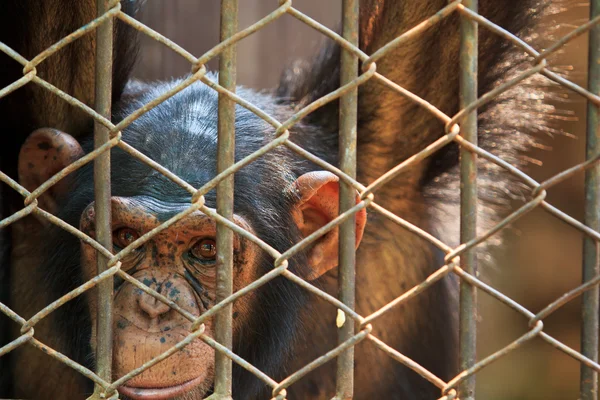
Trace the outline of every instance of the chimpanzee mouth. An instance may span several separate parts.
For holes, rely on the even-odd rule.
[[[161,388],[146,388],[122,386],[118,389],[121,394],[135,400],[160,400],[172,398],[183,394],[190,391],[204,381],[204,376],[200,376],[191,380],[178,385]]]

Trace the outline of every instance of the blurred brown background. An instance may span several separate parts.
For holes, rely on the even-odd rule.
[[[536,210],[519,220],[508,235],[507,246],[496,252],[497,266],[485,272],[485,281],[536,313],[565,292],[577,286],[580,281],[582,234],[545,212]],[[478,398],[486,400],[578,399],[579,363],[539,339],[534,339],[519,349],[482,370],[478,375]],[[283,17],[242,41],[238,47],[238,83],[257,89],[271,88],[275,85],[284,66],[293,60],[309,56],[324,42],[321,35],[290,16]],[[142,21],[198,56],[218,43],[219,17],[219,2],[214,0],[156,0],[147,3],[141,17]],[[539,182],[584,160],[585,103],[578,95],[564,92],[566,102],[556,105],[558,125],[566,134],[543,137],[542,141],[554,151],[537,151],[532,154],[542,165],[532,164],[529,173]],[[527,331],[525,318],[481,293],[481,315],[479,339],[479,357],[483,358],[506,345]],[[158,43],[144,37],[141,61],[138,66],[136,76],[146,80],[163,79],[186,74],[191,69],[187,62]],[[580,302],[576,299],[544,321],[546,331],[572,348],[579,350]],[[588,14],[587,4],[572,0],[562,12],[546,20],[539,33],[541,48],[584,22]],[[587,34],[566,45],[562,53],[550,59],[553,66],[569,71],[569,78],[580,85],[585,85],[587,58]],[[548,201],[580,221],[583,215],[583,173],[549,190]],[[333,30],[339,25],[341,0],[296,0],[294,6]],[[274,9],[276,2],[264,0],[245,0],[240,2],[240,29],[247,27]],[[217,65],[214,59],[209,65],[209,70],[215,70]]]

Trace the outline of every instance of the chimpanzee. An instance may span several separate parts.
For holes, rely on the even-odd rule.
[[[338,178],[281,146],[235,173],[234,222],[282,252],[334,218],[338,212]],[[235,352],[278,381],[336,346],[336,308],[284,278],[277,278],[233,303]],[[30,84],[0,101],[0,112],[6,133],[1,167],[30,191],[93,148],[90,121],[55,97]],[[216,176],[217,92],[197,82],[139,118],[123,132],[123,140],[197,188]],[[166,229],[124,259],[122,269],[191,313],[199,316],[215,303],[215,221],[198,211]],[[25,319],[95,274],[95,250],[75,237],[41,219],[28,217],[11,226],[9,305]],[[444,263],[440,250],[382,216],[361,211],[356,215],[357,269],[357,312],[368,315],[421,281]],[[444,134],[444,126],[426,110],[371,80],[359,89],[358,180],[367,184]],[[372,323],[374,335],[444,379],[450,379],[457,371],[457,282],[449,277]],[[448,146],[378,190],[375,199],[387,209],[450,243],[457,244],[458,147]],[[458,111],[459,16],[455,14],[377,61],[377,71],[451,115]],[[120,249],[190,205],[190,193],[120,149],[112,149],[112,225],[115,251]],[[189,332],[190,323],[166,305],[128,283],[116,279],[113,372],[116,379],[177,343]],[[0,7],[0,40],[29,58],[94,17],[94,1],[5,1]],[[215,351],[200,339],[126,383],[120,390],[122,399],[200,399],[212,392]],[[526,133],[544,128],[545,106],[538,100],[544,88],[529,81],[479,110],[479,144],[513,163],[532,141]],[[284,73],[277,90],[259,93],[242,87],[236,92],[282,122],[298,109],[339,87],[340,48],[332,45],[323,49],[312,63],[295,64]],[[83,399],[92,392],[92,382],[32,346],[23,346],[10,353],[10,366],[3,365],[2,376],[11,373],[12,395],[21,398],[50,399]],[[355,399],[437,399],[440,389],[364,341],[355,348]],[[67,303],[35,326],[35,337],[81,364],[94,368],[95,300],[93,291]],[[444,7],[448,1],[362,0],[360,15],[360,48],[369,54]],[[113,119],[115,123],[181,81],[144,83],[128,79],[136,51],[134,32],[117,23]],[[89,164],[65,178],[39,200],[39,206],[94,237],[93,166]],[[72,44],[38,67],[40,76],[89,103],[93,96],[93,36]],[[291,129],[291,140],[326,161],[336,164],[338,151],[338,102],[332,102],[309,115]],[[479,90],[482,94],[515,74],[526,60],[521,50],[480,28]],[[290,261],[290,270],[335,296],[337,288],[337,231],[332,231]],[[480,0],[480,13],[508,30],[525,36],[543,12],[542,0]],[[273,260],[247,238],[234,237],[234,291],[244,287],[273,268]],[[236,106],[236,161],[273,140],[275,129],[251,112]],[[495,221],[513,187],[498,168],[480,163],[481,220]],[[288,388],[288,399],[330,399],[335,393],[335,363],[327,363]],[[240,399],[270,398],[270,389],[244,369],[234,365],[233,396]],[[19,77],[21,66],[2,58],[1,86]],[[16,198],[4,190],[5,212],[18,209]],[[215,208],[215,192],[206,194],[206,205]],[[138,4],[125,0],[124,7],[133,12]],[[208,319],[205,333],[213,335],[213,322]],[[20,328],[12,323],[13,335]]]

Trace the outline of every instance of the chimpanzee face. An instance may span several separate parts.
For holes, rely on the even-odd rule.
[[[207,311],[215,302],[217,255],[215,222],[200,211],[196,211],[156,235],[122,259],[121,269],[145,285],[161,294],[195,317]],[[114,297],[113,372],[115,380],[163,353],[183,340],[191,331],[191,322],[175,310],[130,283],[117,278]],[[169,398],[196,388],[195,393],[204,394],[211,386],[214,369],[214,349],[198,338],[172,356],[146,370],[129,381],[120,390],[124,394],[134,398],[144,398],[150,395]],[[140,237],[165,222],[157,216],[156,210],[170,210],[159,215],[166,219],[186,209],[185,205],[162,204],[154,199],[142,196],[135,198],[112,197],[113,244],[115,253],[127,247]],[[259,251],[256,245],[236,235],[234,242],[234,290],[238,290],[258,278]],[[92,279],[96,274],[96,250],[82,242],[82,264],[85,280]],[[254,296],[250,295],[233,304],[235,334],[250,313],[244,312],[252,306]],[[82,214],[80,230],[94,238],[94,205],[90,204]],[[92,332],[95,332],[96,296],[90,296],[90,314],[92,318]],[[233,219],[240,227],[252,232],[251,226],[242,218],[237,216]],[[204,335],[213,336],[212,318],[205,322]]]
[[[147,179],[144,185],[134,184],[125,185],[117,178],[118,185],[113,187],[112,210],[113,245],[115,253],[127,248],[127,255],[121,259],[121,269],[138,281],[165,297],[188,314],[189,319],[132,283],[115,277],[113,328],[113,379],[117,379],[157,357],[184,340],[191,332],[193,319],[203,314],[215,304],[219,248],[216,248],[216,222],[203,212],[195,211],[153,235],[143,244],[130,247],[136,240],[189,207],[189,198],[185,201],[174,195],[161,178]],[[257,192],[256,187],[246,185],[236,192],[244,198],[233,219],[239,227],[284,251],[302,238],[316,231],[336,217],[338,213],[339,192],[338,177],[329,172],[315,171],[305,173],[293,180],[273,198]],[[126,397],[138,399],[165,399],[187,394],[200,398],[212,388],[215,350],[199,336],[183,348],[129,380],[118,389]],[[43,129],[33,133],[23,147],[20,167],[21,181],[29,188],[33,188],[84,153],[75,140],[65,133]],[[272,316],[264,311],[264,304],[272,304],[282,298],[277,294],[267,295],[269,288],[262,292],[253,291],[233,303],[233,336],[245,349],[236,349],[245,354],[255,354],[256,341],[275,342],[257,334]],[[234,252],[233,291],[237,291],[254,281],[273,267],[273,258],[266,255],[254,242],[240,236],[234,236]],[[337,265],[338,232],[335,228],[317,240],[302,254],[303,266],[296,262],[292,270],[306,280],[316,279]],[[79,213],[79,230],[95,238],[95,218],[94,203],[84,206],[65,206],[69,211]],[[81,241],[81,276],[86,281],[96,277],[96,249]],[[62,204],[55,197],[72,190],[69,185],[61,183],[40,198],[41,207],[60,215]],[[95,349],[96,315],[99,305],[93,292],[88,298],[88,308],[91,321],[91,348]],[[367,219],[363,210],[357,214],[357,246]],[[205,339],[213,336],[213,319],[207,318],[204,328]],[[268,213],[266,200],[279,207],[278,220]],[[121,169],[113,168],[114,173],[135,172],[133,165],[120,164]],[[285,236],[272,226],[276,223],[289,225]],[[256,336],[251,344],[239,339],[249,332]],[[79,185],[89,184],[91,179],[79,176],[74,182]],[[293,317],[293,313],[280,312],[274,319]],[[49,268],[60,269],[60,264]],[[291,204],[284,209],[282,203]]]

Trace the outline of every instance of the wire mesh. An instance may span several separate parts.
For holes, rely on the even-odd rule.
[[[96,122],[97,140],[95,150],[68,166],[31,192],[0,171],[0,180],[23,196],[25,208],[0,220],[1,229],[29,215],[35,215],[71,233],[98,252],[99,264],[97,276],[50,304],[27,321],[1,303],[0,311],[21,326],[21,335],[0,349],[0,357],[23,345],[35,346],[96,383],[95,398],[117,399],[119,386],[199,338],[216,350],[217,364],[215,399],[231,398],[231,362],[235,362],[271,387],[273,399],[285,399],[287,388],[313,370],[335,358],[339,359],[337,399],[352,398],[353,347],[361,341],[368,341],[439,388],[441,399],[474,398],[476,372],[534,338],[540,338],[582,364],[581,399],[592,399],[597,395],[598,351],[598,288],[600,277],[596,252],[599,239],[597,186],[600,155],[598,149],[597,108],[600,104],[597,55],[600,30],[599,1],[593,1],[590,20],[541,52],[477,13],[476,0],[456,0],[372,54],[366,54],[357,47],[358,0],[344,1],[344,30],[341,36],[294,8],[291,0],[282,1],[271,13],[249,27],[237,32],[237,4],[235,0],[222,2],[222,42],[198,58],[173,42],[122,12],[119,2],[114,0],[105,9],[99,5],[97,18],[29,60],[0,42],[0,50],[23,65],[23,77],[0,90],[1,98],[27,84],[39,85],[87,113]],[[35,326],[56,309],[94,287],[105,286],[103,305],[111,302],[112,280],[116,275],[171,307],[193,324],[190,333],[175,346],[111,383],[110,314],[99,323],[104,327],[102,337],[108,347],[98,352],[98,371],[92,371],[35,339]],[[542,182],[538,182],[514,166],[477,145],[477,110],[507,90],[534,74],[541,74],[587,99],[589,103],[587,160]],[[218,187],[221,199],[232,198],[234,173],[278,146],[284,146],[338,176],[342,180],[341,212],[339,216],[282,253],[231,221],[232,206],[225,201],[215,209],[205,206],[204,195]],[[37,206],[38,198],[64,177],[93,160],[98,167],[96,202],[110,200],[110,184],[107,163],[109,150],[117,146],[189,192],[190,206],[113,255],[107,218],[107,236],[94,239]],[[285,14],[290,15],[338,43],[343,49],[343,80],[340,88],[303,108],[286,121],[278,121],[235,93],[235,47],[238,42]],[[338,308],[352,323],[339,334],[339,345],[279,382],[231,351],[231,303],[279,276],[285,277]],[[116,18],[168,47],[191,63],[192,74],[168,91],[131,114],[116,125],[110,121],[109,91],[97,89],[96,111],[39,77],[36,68],[43,61],[72,42],[93,31],[99,34],[98,62],[106,68],[99,69],[96,87],[106,89],[110,67],[111,39],[112,23]],[[584,252],[584,282],[537,313],[532,312],[477,277],[475,263],[476,246],[535,208],[541,208],[582,232],[587,237]],[[220,240],[224,240],[223,264],[228,266],[218,287],[219,301],[203,315],[196,317],[121,269],[121,260],[160,232],[198,209],[218,222]],[[194,187],[123,141],[120,133],[136,119],[170,97],[199,80],[219,93],[220,151],[219,171],[216,177],[200,188]],[[443,265],[423,281],[370,315],[359,315],[354,310],[354,236],[352,220],[357,212],[366,208],[378,213],[429,242],[446,254]],[[356,155],[351,148],[355,140],[357,87],[369,80],[376,80],[428,111],[446,126],[443,136],[366,186],[355,180]],[[371,333],[374,320],[419,294],[450,273],[460,277],[463,294],[461,304],[462,323],[461,372],[446,382]],[[463,193],[461,245],[452,247],[376,203],[376,192],[392,179],[453,141],[461,148]],[[462,20],[461,111],[451,116],[377,72],[376,62],[392,50],[457,12]],[[531,189],[529,200],[489,230],[477,236],[472,210],[476,207],[477,184],[475,163],[479,157],[509,172]],[[516,340],[494,353],[478,360],[475,356],[475,291],[483,291],[521,314],[529,323],[529,330]],[[340,250],[342,255],[340,299],[331,296],[287,269],[288,259],[337,226],[342,227]],[[518,75],[481,96],[477,96],[477,28],[486,29],[512,42],[531,57],[533,64]],[[320,159],[291,141],[289,129],[314,110],[337,99],[341,99],[342,164],[339,168]],[[246,287],[231,293],[231,238],[233,233],[252,241],[273,258],[273,269]],[[275,139],[256,152],[235,163],[231,158],[235,103],[249,110],[276,128]],[[576,85],[548,69],[547,58],[569,41],[587,31],[591,31],[589,89]],[[582,352],[574,350],[545,332],[543,320],[571,300],[584,295]],[[583,170],[586,174],[587,212],[583,224],[545,201],[547,189]],[[205,64],[216,56],[221,56],[221,80],[217,83],[207,79]],[[218,333],[214,338],[205,334],[204,321],[217,316]],[[361,194],[357,204],[351,195],[356,190]],[[357,62],[362,68],[356,73]]]

